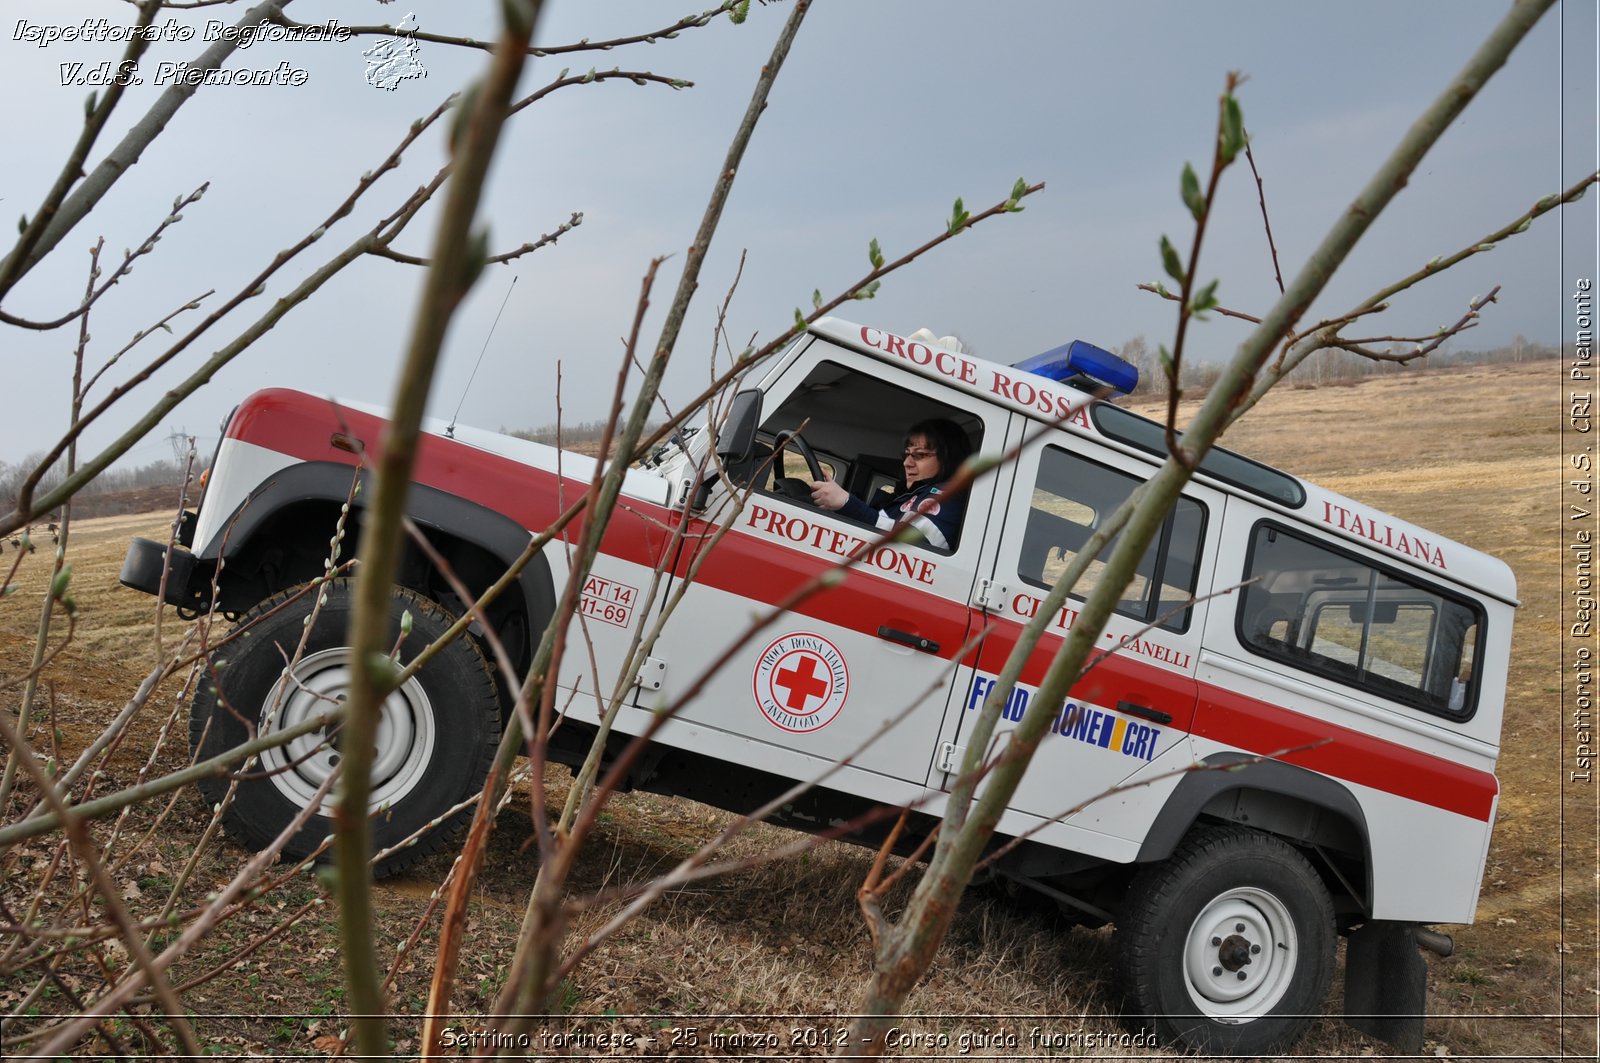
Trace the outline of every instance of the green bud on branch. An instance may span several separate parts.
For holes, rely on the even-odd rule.
[[[1221,140],[1220,149],[1221,161],[1224,166],[1232,163],[1237,155],[1246,146],[1246,138],[1242,116],[1242,111],[1236,97],[1230,93],[1224,97],[1223,103]]]
[[[1019,177],[1015,182],[1009,198],[1006,202],[1004,208],[1008,212],[1020,212],[1024,209],[1020,204],[1021,198],[1027,194],[1027,182],[1025,178]]]
[[[1166,273],[1181,285],[1185,282],[1185,275],[1181,261],[1175,248],[1167,236],[1163,235],[1160,241],[1160,251]]]
[[[949,222],[947,232],[953,236],[961,230],[970,218],[970,214],[964,207],[962,197],[957,197],[954,202],[952,215]]]
[[[1180,186],[1182,199],[1197,222],[1202,220],[1205,214],[1207,204],[1201,191],[1198,178],[1192,166],[1186,162],[1181,175]]]

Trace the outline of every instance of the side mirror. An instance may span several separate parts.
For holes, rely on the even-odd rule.
[[[725,465],[736,465],[749,459],[754,445],[756,431],[760,422],[763,393],[755,388],[736,393],[716,445],[716,453]]]

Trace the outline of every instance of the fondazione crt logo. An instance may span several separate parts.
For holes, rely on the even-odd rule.
[[[118,24],[102,16],[71,24],[37,23],[22,19],[15,22],[10,39],[44,49],[53,45],[102,44],[231,44],[220,57],[208,49],[206,61],[115,59],[64,61],[57,67],[62,87],[134,86],[152,83],[156,86],[301,86],[311,80],[310,70],[285,58],[272,65],[223,65],[236,51],[245,53],[256,44],[349,42],[356,32],[333,19],[317,24],[260,22],[232,24],[214,18],[194,25],[171,18],[146,25]],[[374,87],[392,91],[402,82],[427,76],[415,35],[417,28],[414,14],[409,14],[361,52],[364,82]]]

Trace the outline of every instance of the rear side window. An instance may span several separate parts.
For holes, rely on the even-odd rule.
[[[1052,446],[1042,451],[1019,562],[1019,576],[1031,585],[1047,588],[1053,586],[1083,549],[1088,539],[1140,483],[1139,479]],[[1124,615],[1177,632],[1188,629],[1204,524],[1203,506],[1183,497],[1146,552],[1116,611]],[[1095,557],[1072,591],[1080,601],[1096,588],[1115,543],[1115,538]]]
[[[1237,627],[1240,640],[1251,651],[1336,682],[1453,719],[1467,719],[1474,712],[1478,685],[1478,647],[1483,624],[1481,609],[1433,584],[1396,572],[1265,522],[1253,532]]]

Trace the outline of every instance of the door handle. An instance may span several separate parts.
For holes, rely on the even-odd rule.
[[[940,647],[939,643],[907,632],[885,626],[879,626],[877,630],[878,637],[924,652],[932,654],[938,654]]]
[[[1174,718],[1169,713],[1129,701],[1118,701],[1117,708],[1119,712],[1149,720],[1164,725],[1170,724]]]

